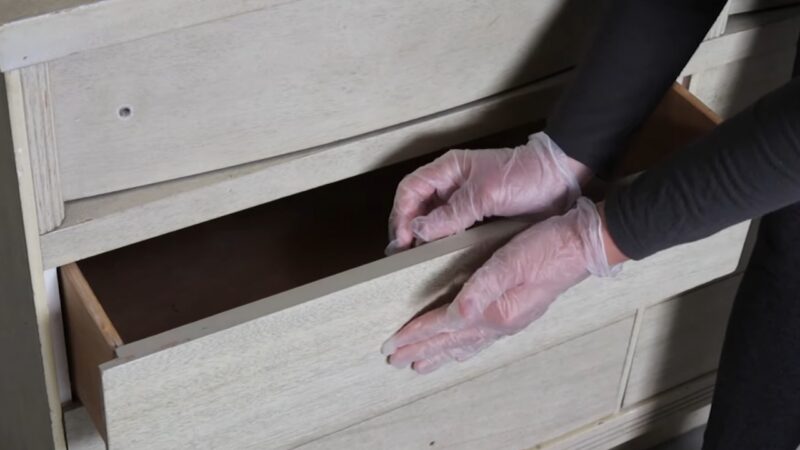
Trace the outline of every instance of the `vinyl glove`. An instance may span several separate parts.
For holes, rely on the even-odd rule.
[[[429,312],[411,321],[385,343],[382,350],[394,367],[403,368],[411,364],[413,369],[421,374],[431,372],[450,360],[464,361],[503,337],[517,333],[542,316],[558,296],[590,275],[609,276],[615,272],[607,262],[601,232],[601,221],[595,205],[587,198],[580,198],[575,208],[561,216],[554,216],[523,231],[502,247],[480,268],[473,274],[451,304]]]
[[[428,242],[460,232],[486,217],[495,216],[511,216],[536,213],[545,216],[562,213],[571,206],[580,194],[580,182],[592,176],[587,167],[569,157],[543,132],[530,136],[528,144],[511,149],[469,150],[452,150],[405,177],[398,186],[389,222],[390,243],[385,252],[390,254],[409,248],[415,241]]]

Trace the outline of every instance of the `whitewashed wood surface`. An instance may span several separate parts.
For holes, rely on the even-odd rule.
[[[621,321],[536,354],[351,427],[298,448],[304,450],[347,449],[476,449],[525,449],[588,424],[613,412],[633,321],[630,317]]]
[[[345,139],[459,106],[568,68],[575,63],[591,23],[596,2],[582,0],[563,13],[566,3],[560,0],[477,0],[337,2],[305,0],[80,54],[50,62],[49,66],[63,196],[67,201],[229,167]],[[123,119],[117,112],[130,107],[130,116]]]
[[[740,276],[734,276],[645,309],[641,331],[636,343],[633,362],[624,400],[624,407],[630,406],[699,376],[716,370],[732,303],[741,278]]]
[[[469,362],[422,378],[387,366],[378,351],[382,341],[433,298],[450,289],[486,257],[488,246],[515,227],[506,222],[500,222],[391,257],[117,349],[120,359],[102,366],[109,437],[112,448],[132,448],[144,445],[150,448],[212,448],[222,445],[268,447],[289,447],[307,442],[500,367],[515,360],[632,314],[637,307],[669,297],[735,269],[748,226],[744,223],[699,242],[665,251],[644,261],[633,263],[615,280],[590,279],[567,292],[533,328],[501,342]]]

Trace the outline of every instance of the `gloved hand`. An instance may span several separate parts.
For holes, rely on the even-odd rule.
[[[585,181],[592,176],[587,166],[569,158],[544,132],[530,136],[528,144],[512,149],[474,150],[451,150],[431,163],[418,169],[404,178],[398,186],[389,222],[390,243],[386,251],[390,254],[410,248],[415,240],[427,242],[460,232],[486,217],[539,213],[547,216],[564,212],[571,206],[580,194],[580,181]]]
[[[561,294],[590,275],[609,276],[616,272],[607,263],[601,228],[601,221],[595,206],[590,200],[581,197],[575,208],[561,216],[554,216],[523,231],[502,247],[480,268],[474,273],[451,304],[424,314],[406,325],[383,345],[382,354],[390,355],[389,362],[400,369],[412,364],[413,369],[421,374],[431,372],[450,360],[464,361],[501,338],[519,332],[543,315],[553,301]]]

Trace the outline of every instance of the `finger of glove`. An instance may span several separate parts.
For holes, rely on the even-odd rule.
[[[452,150],[428,164],[419,168],[407,176],[400,182],[396,191],[393,207],[389,220],[389,233],[391,242],[387,251],[397,251],[411,247],[414,238],[411,228],[411,221],[415,218],[426,213],[426,209],[431,201],[437,197],[446,200],[464,181],[464,166],[469,164],[469,158],[464,151]]]
[[[479,322],[486,308],[493,302],[501,298],[504,293],[521,285],[524,280],[524,274],[517,273],[525,267],[525,262],[517,254],[515,242],[513,240],[497,251],[482,267],[481,267],[471,276],[450,306],[453,315],[461,318],[467,323],[475,323]]]
[[[555,298],[549,286],[533,284],[526,284],[512,289],[503,294],[501,298],[489,305],[484,312],[483,317],[488,325],[504,335],[512,335],[522,330],[545,314],[549,306]]]
[[[412,320],[404,326],[384,343],[381,350],[382,354],[387,356],[393,354],[398,348],[426,340],[441,333],[449,333],[455,331],[460,328],[459,319],[450,314],[446,306],[430,311]]]
[[[425,340],[401,347],[394,352],[389,359],[390,364],[398,368],[406,367],[410,364],[415,361],[427,359],[435,357],[440,354],[444,354],[449,356],[458,355],[462,351],[470,351],[476,348],[483,348],[484,341],[492,337],[479,327],[473,327],[468,329],[456,331],[451,333],[442,333],[431,337]]]
[[[461,232],[483,219],[485,215],[480,193],[476,192],[475,187],[466,184],[454,192],[444,205],[439,206],[426,215],[414,218],[411,222],[411,229],[414,236],[423,242],[429,242]]]
[[[430,358],[420,360],[412,362],[412,369],[416,372],[420,374],[428,374],[433,372],[437,370],[444,365],[452,360],[447,354],[441,353],[437,355]]]

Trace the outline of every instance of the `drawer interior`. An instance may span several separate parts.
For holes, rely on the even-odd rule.
[[[325,186],[81,261],[62,268],[62,288],[73,384],[76,396],[83,402],[99,429],[103,433],[102,389],[97,366],[116,357],[115,348],[291,289],[382,258],[387,241],[387,220],[397,184],[404,175],[440,154],[444,150]],[[708,131],[715,121],[712,114],[699,109],[685,93],[674,88],[632,141],[632,147],[619,165],[618,175],[626,175],[656,164],[682,145]],[[542,128],[538,122],[455,147],[466,148],[508,147],[524,143],[528,134]]]

